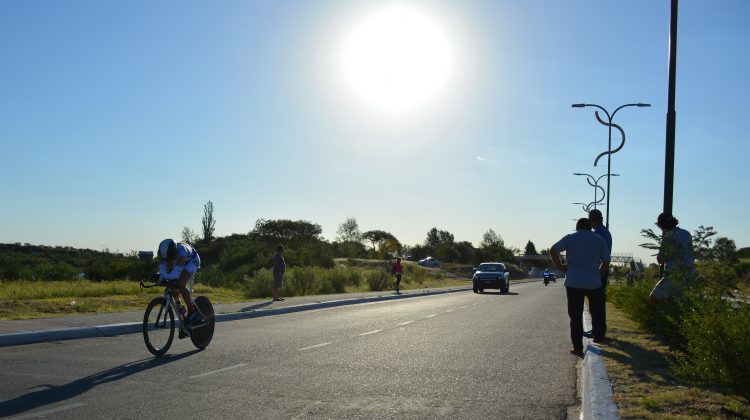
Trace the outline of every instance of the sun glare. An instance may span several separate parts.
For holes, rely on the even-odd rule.
[[[379,111],[394,115],[403,115],[428,106],[444,91],[453,74],[455,57],[452,42],[436,19],[421,11],[400,5],[395,5],[370,15],[357,24],[346,39],[342,53],[342,68],[346,85],[354,94]]]

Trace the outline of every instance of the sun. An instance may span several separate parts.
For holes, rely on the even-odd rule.
[[[400,5],[394,5],[371,14],[356,25],[345,39],[341,56],[341,64],[344,82],[349,91],[362,100],[369,106],[384,113],[395,115],[404,115],[431,105],[446,89],[454,73],[455,55],[453,42],[438,20],[423,11]]]

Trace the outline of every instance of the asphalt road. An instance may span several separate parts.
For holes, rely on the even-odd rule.
[[[175,341],[167,357],[151,358],[138,334],[0,348],[0,416],[24,418],[162,418],[171,417],[208,418],[494,418],[567,419],[577,407],[576,358],[568,354],[569,341],[564,289],[560,281],[544,288],[539,282],[512,285],[510,295],[465,292],[324,309],[219,323],[212,343],[205,351],[196,351],[188,340]]]

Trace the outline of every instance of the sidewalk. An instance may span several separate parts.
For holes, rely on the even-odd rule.
[[[143,311],[118,312],[75,316],[21,320],[0,321],[0,347],[83,338],[104,337],[124,334],[141,333]],[[466,291],[470,291],[472,287],[447,287],[404,291],[399,296],[390,291],[289,297],[279,302],[267,300],[214,305],[216,321],[220,322],[339,306],[408,298]],[[600,355],[602,350],[588,338],[584,338],[585,352],[581,372],[582,390],[581,419],[618,419],[617,408],[613,400],[612,390],[607,373]],[[591,319],[587,310],[584,314],[584,326],[586,330],[591,330]]]

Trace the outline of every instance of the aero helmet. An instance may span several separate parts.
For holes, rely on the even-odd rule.
[[[176,251],[176,246],[175,242],[171,239],[164,239],[159,245],[158,252],[157,256],[161,259],[170,259],[175,257]]]

